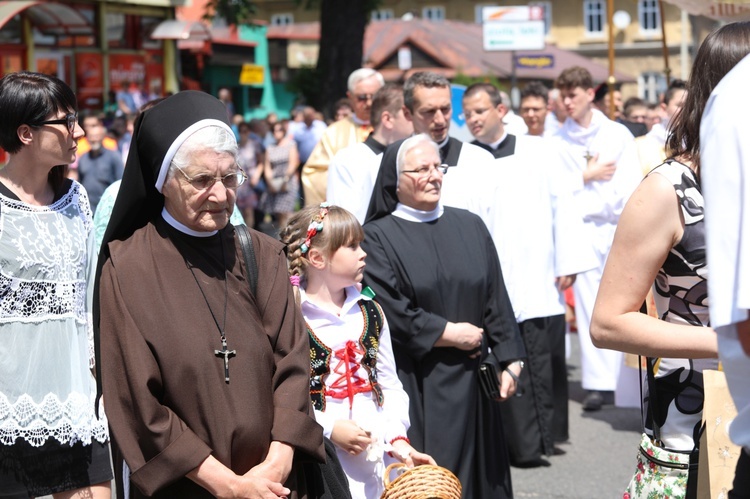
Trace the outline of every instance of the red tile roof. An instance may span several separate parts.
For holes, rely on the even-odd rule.
[[[363,54],[364,65],[378,69],[388,81],[399,80],[416,71],[435,71],[451,78],[460,73],[472,77],[493,75],[501,79],[510,79],[512,71],[512,53],[507,51],[486,51],[482,48],[482,24],[448,20],[437,22],[416,18],[408,21],[399,19],[370,22],[366,29]],[[517,56],[550,55],[555,62],[552,68],[516,68],[516,75],[519,80],[537,79],[554,80],[564,68],[581,65],[590,71],[594,80],[598,82],[606,81],[608,77],[608,68],[582,55],[547,44],[543,50],[516,52]],[[268,39],[311,40],[320,39],[320,26],[318,22],[268,27]],[[396,56],[400,47],[407,47],[422,53],[420,59],[433,62],[433,66],[415,67],[405,73],[396,67],[382,67]],[[633,77],[617,71],[615,75],[618,82],[633,82]]]

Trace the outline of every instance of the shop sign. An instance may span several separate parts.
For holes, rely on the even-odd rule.
[[[243,64],[240,76],[240,84],[245,85],[262,85],[264,81],[264,67],[260,65],[250,64]]]
[[[506,7],[486,7],[482,8],[483,28],[483,47],[485,51],[504,50],[542,50],[545,45],[545,24],[543,19],[544,11],[542,7],[536,6],[510,6]]]
[[[78,90],[78,101],[82,108],[89,109],[103,109],[103,96],[104,90],[102,53],[76,53],[76,79]]]
[[[144,92],[151,96],[162,96],[164,71],[162,51],[150,50],[142,54],[113,54],[109,56],[110,64],[109,78],[110,89],[119,90],[125,88],[130,84],[135,84]]]
[[[142,56],[130,54],[112,54],[109,56],[110,66],[110,86],[114,89],[119,89],[123,88],[123,83],[135,83],[140,86],[144,85],[146,78],[146,65]]]
[[[294,69],[314,67],[317,63],[319,51],[319,45],[317,41],[289,41],[287,48],[287,67]]]
[[[521,69],[554,69],[554,55],[520,55],[515,57],[515,67]]]

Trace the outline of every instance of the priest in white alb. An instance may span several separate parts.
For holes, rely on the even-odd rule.
[[[498,252],[506,286],[527,353],[526,366],[521,375],[524,397],[507,399],[501,406],[511,463],[517,466],[529,467],[547,464],[542,456],[561,452],[554,445],[568,440],[568,388],[567,384],[565,306],[562,291],[572,285],[578,274],[596,267],[598,263],[592,249],[585,242],[583,222],[576,209],[570,182],[562,180],[564,173],[558,156],[546,139],[524,135],[516,136],[506,131],[503,118],[506,110],[496,86],[486,83],[478,83],[466,88],[463,99],[463,110],[469,130],[476,139],[473,143],[490,151],[495,158],[492,178],[485,181],[495,186],[497,209],[488,226]]]

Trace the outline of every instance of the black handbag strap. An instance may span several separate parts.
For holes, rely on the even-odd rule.
[[[251,237],[248,228],[242,224],[235,226],[235,229],[242,251],[248,274],[248,281],[251,292],[255,297],[257,288],[258,276],[258,268],[253,245]]]
[[[645,413],[649,418],[653,434],[653,438],[657,445],[662,445],[661,440],[661,429],[657,424],[654,417],[654,411],[657,407],[656,397],[657,393],[655,384],[655,376],[653,370],[653,366],[650,357],[645,357],[646,363],[646,368],[647,384],[649,392],[649,406]],[[642,362],[642,357],[639,355],[639,369],[641,368]],[[643,412],[643,396],[641,396],[641,406]],[[657,360],[653,358],[654,362]]]

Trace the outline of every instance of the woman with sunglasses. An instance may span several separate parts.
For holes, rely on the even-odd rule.
[[[87,282],[90,264],[87,248],[93,237],[91,212],[87,195],[82,186],[66,178],[67,165],[75,160],[78,140],[85,135],[77,123],[77,101],[71,89],[56,77],[28,72],[6,74],[0,81],[0,146],[9,153],[9,161],[0,172],[0,393],[0,497],[24,497],[63,494],[67,497],[109,498],[112,473],[109,454],[107,421],[102,411],[95,412],[96,385],[90,370],[92,359],[89,343],[90,312],[87,297]]]

